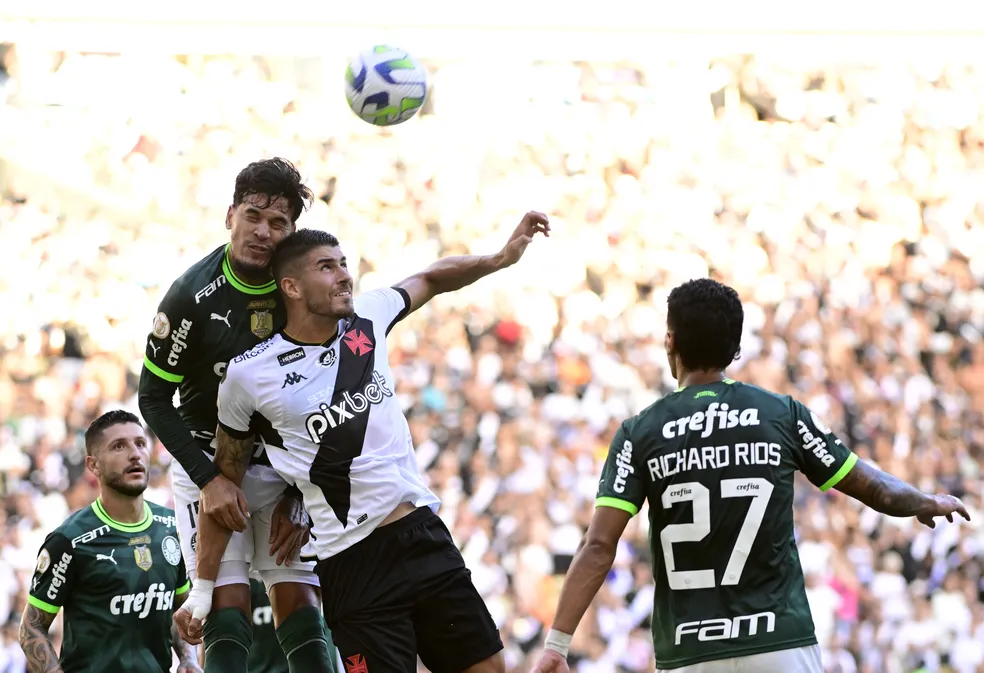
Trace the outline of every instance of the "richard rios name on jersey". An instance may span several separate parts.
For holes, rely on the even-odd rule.
[[[793,534],[793,482],[795,471],[802,471],[813,484],[826,491],[846,475],[857,459],[812,412],[794,399],[730,380],[681,389],[624,422],[614,436],[599,484],[597,505],[622,509],[634,516],[648,500],[654,577],[656,581],[653,633],[658,666],[668,668],[816,643],[814,629]]]
[[[384,517],[404,501],[435,508],[439,501],[422,483],[408,426],[399,403],[387,357],[386,336],[392,326],[408,312],[409,298],[404,291],[387,288],[357,296],[354,316],[340,322],[338,336],[322,344],[300,344],[281,332],[231,361],[218,391],[218,422],[225,432],[236,438],[261,437],[271,464],[286,480],[300,487],[313,522],[312,547],[320,558],[326,558],[365,538]]]

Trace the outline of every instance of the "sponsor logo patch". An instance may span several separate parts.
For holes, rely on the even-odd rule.
[[[154,336],[160,339],[165,339],[170,333],[170,323],[167,315],[163,312],[159,312],[155,317],[153,322],[152,333]]]
[[[305,357],[305,353],[304,349],[300,347],[277,356],[280,366],[286,366]]]

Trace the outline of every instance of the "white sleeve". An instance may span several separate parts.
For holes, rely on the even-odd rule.
[[[228,434],[237,439],[245,439],[250,437],[254,434],[250,429],[250,422],[255,410],[255,399],[244,380],[245,371],[244,362],[229,361],[218,389],[218,399],[217,406],[219,426]]]
[[[392,327],[409,313],[410,303],[410,297],[403,288],[379,288],[356,297],[356,312],[359,316],[371,320],[377,325],[384,328],[384,334],[388,334]]]

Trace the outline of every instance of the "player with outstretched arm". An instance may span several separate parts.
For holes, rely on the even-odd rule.
[[[254,435],[262,434],[272,466],[286,479],[300,488],[313,521],[311,545],[318,558],[317,571],[325,591],[324,615],[348,671],[406,673],[416,670],[417,655],[430,670],[442,673],[503,673],[504,663],[498,629],[476,589],[453,538],[436,513],[440,501],[421,480],[407,421],[395,394],[395,381],[387,359],[386,338],[393,325],[440,293],[452,292],[518,262],[536,234],[550,235],[545,215],[531,211],[521,221],[502,250],[495,255],[448,257],[396,285],[353,297],[353,282],[337,240],[328,233],[303,229],[282,240],[273,256],[274,275],[287,305],[287,325],[277,335],[231,362],[219,390],[218,467],[234,482],[246,467]],[[198,545],[204,550],[212,541],[202,537]]]
[[[176,532],[174,511],[146,501],[143,496],[148,484],[149,441],[136,415],[122,410],[113,410],[97,418],[85,432],[86,466],[98,479],[99,496],[93,504],[72,514],[64,523],[48,535],[40,550],[18,636],[31,673],[114,673],[121,671],[168,673],[172,668],[172,649],[179,659],[177,673],[200,673],[195,649],[182,641],[172,624],[172,612],[187,597],[189,583]],[[47,633],[59,610],[64,609],[64,637],[60,655],[56,654]]]
[[[671,371],[680,388],[623,423],[612,441],[600,482],[595,514],[566,577],[544,653],[535,669],[537,673],[568,672],[566,657],[572,635],[612,567],[618,541],[630,519],[648,500],[655,592],[652,624],[657,670],[679,673],[824,673],[794,536],[793,477],[798,469],[823,492],[833,488],[886,515],[915,518],[933,528],[935,517],[969,516],[961,502],[951,495],[927,495],[858,459],[812,411],[794,399],[726,378],[725,369],[738,357],[744,310],[735,290],[710,279],[698,279],[675,288],[669,295],[665,346]]]

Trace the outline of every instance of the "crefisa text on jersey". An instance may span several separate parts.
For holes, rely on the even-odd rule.
[[[711,445],[696,447],[687,447],[652,458],[647,463],[651,480],[664,479],[682,472],[718,469],[732,465],[761,465],[778,466],[781,461],[781,445],[773,442],[739,442],[732,444]],[[713,432],[741,427],[752,427],[760,425],[758,409],[732,409],[726,404],[711,403],[705,412],[697,412],[689,416],[664,423],[661,434],[667,439],[683,438],[688,431],[702,438],[709,438]]]

